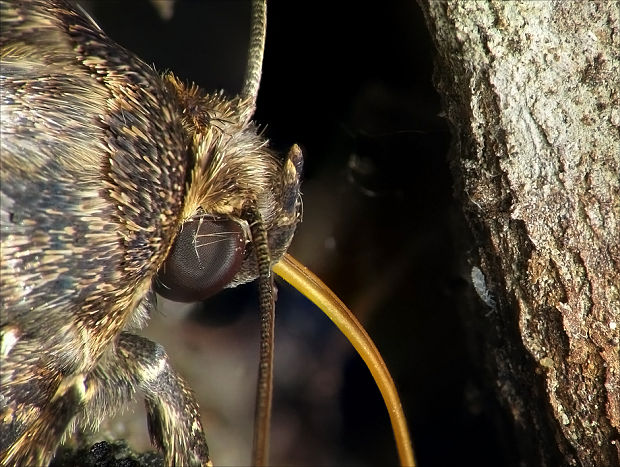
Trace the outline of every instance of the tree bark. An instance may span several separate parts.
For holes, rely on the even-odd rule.
[[[513,420],[512,442],[516,444],[516,461],[530,465],[563,465],[608,466],[620,465],[620,122],[620,24],[618,2],[530,2],[476,1],[441,2],[419,0],[438,53],[435,80],[453,131],[451,163],[456,189],[473,235],[472,281],[487,309],[473,320],[497,394]]]

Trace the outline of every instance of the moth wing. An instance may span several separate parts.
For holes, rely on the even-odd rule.
[[[0,1],[0,277],[1,391],[0,404],[0,452],[33,422],[65,378],[90,371],[113,338],[138,316],[132,316],[150,287],[150,283],[177,230],[185,187],[188,152],[176,99],[159,75],[150,67],[107,37],[84,13],[59,0],[49,1],[36,0],[28,2]]]

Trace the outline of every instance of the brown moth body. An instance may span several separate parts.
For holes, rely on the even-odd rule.
[[[74,427],[96,426],[102,418],[124,405],[139,389],[145,396],[151,439],[164,453],[166,465],[205,465],[211,461],[193,392],[170,365],[163,347],[133,333],[143,325],[154,306],[153,286],[165,295],[170,289],[166,268],[168,254],[183,249],[174,244],[179,232],[190,228],[195,234],[182,237],[191,244],[179,254],[192,256],[207,276],[213,275],[206,258],[219,258],[218,244],[231,265],[213,285],[213,290],[253,280],[258,274],[247,210],[263,221],[272,264],[286,251],[298,220],[301,154],[295,146],[284,161],[272,153],[250,119],[254,104],[245,97],[229,99],[220,93],[209,94],[180,82],[171,74],[162,75],[107,37],[89,17],[63,0],[0,1],[1,118],[0,177],[1,286],[0,291],[0,465],[48,464],[61,440]],[[214,232],[200,229],[213,224],[227,227]],[[192,299],[190,291],[181,298]]]

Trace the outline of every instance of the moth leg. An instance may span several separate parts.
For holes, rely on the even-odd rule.
[[[0,455],[0,465],[4,466],[15,465],[48,465],[52,460],[56,447],[66,432],[71,422],[84,405],[85,401],[86,390],[84,375],[79,374],[63,379],[52,399],[48,402],[35,420],[21,436],[4,451]]]
[[[145,338],[128,333],[121,333],[116,340],[113,351],[106,354],[92,373],[86,383],[89,392],[87,404],[84,408],[83,416],[86,422],[100,419],[133,396],[134,388],[140,389],[145,398],[148,426],[152,443],[163,451],[166,465],[171,466],[200,465],[211,465],[206,441],[199,414],[199,409],[192,391],[182,378],[171,366],[167,354],[162,346]]]

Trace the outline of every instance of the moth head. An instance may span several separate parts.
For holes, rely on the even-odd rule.
[[[165,261],[159,270],[155,283],[156,291],[162,296],[177,301],[196,301],[204,299],[222,289],[251,281],[258,277],[258,268],[255,251],[256,245],[252,224],[261,223],[266,233],[266,242],[271,264],[275,264],[287,250],[301,216],[300,178],[303,162],[300,148],[295,144],[284,158],[275,153],[253,123],[240,120],[238,116],[245,103],[241,98],[230,100],[219,94],[204,94],[198,88],[181,84],[172,76],[167,76],[168,81],[176,92],[183,109],[183,123],[188,139],[188,156],[192,162],[192,169],[188,176],[184,207],[178,232]]]

